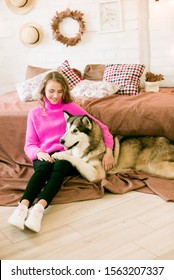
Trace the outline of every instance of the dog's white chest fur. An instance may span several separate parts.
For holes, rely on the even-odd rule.
[[[83,152],[77,148],[73,148],[71,152],[72,156],[80,158],[84,157],[83,156]]]

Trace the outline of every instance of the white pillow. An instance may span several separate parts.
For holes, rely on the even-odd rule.
[[[105,81],[98,81],[86,80],[82,80],[81,82],[74,87],[71,91],[72,96],[77,97],[82,97],[95,98],[100,98],[106,96],[112,95],[116,93],[120,88],[120,86],[114,83],[109,82]]]
[[[40,84],[45,76],[47,74],[51,71],[49,70],[50,71],[45,72],[34,77],[30,79],[28,79],[22,82],[17,83],[16,85],[16,89],[20,100],[25,102],[37,100],[38,96],[38,91]],[[54,70],[50,70],[52,71]]]

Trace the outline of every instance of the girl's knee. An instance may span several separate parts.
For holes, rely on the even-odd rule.
[[[59,160],[55,162],[54,163],[54,170],[55,168],[58,169],[62,169],[60,170],[69,169],[70,168],[71,170],[72,166],[72,165],[69,161],[65,160]]]
[[[54,167],[53,170],[57,172],[63,176],[68,176],[77,175],[78,173],[77,169],[74,167],[73,166],[69,161],[65,160],[58,160],[58,161],[54,163]]]
[[[36,172],[36,170],[40,170],[45,171],[43,170],[47,171],[52,169],[53,168],[53,164],[47,161],[42,161],[38,160],[36,161],[35,161],[33,165],[35,170]]]

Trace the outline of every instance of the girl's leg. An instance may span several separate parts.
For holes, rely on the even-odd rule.
[[[39,197],[39,200],[46,200],[47,202],[47,207],[51,202],[52,200],[55,196],[60,190],[65,177],[68,176],[77,174],[77,170],[73,167],[71,163],[65,160],[59,160],[55,162],[50,176],[48,181]]]
[[[30,207],[41,191],[44,186],[44,185],[49,178],[52,171],[53,165],[54,164],[46,161],[35,160],[33,164],[34,169],[35,171],[33,175],[31,177],[29,181],[22,197],[21,200],[22,203],[27,200],[30,202],[29,204],[29,208]]]
[[[39,198],[38,203],[34,205],[33,209],[29,212],[29,215],[26,221],[25,220],[25,225],[32,230],[36,232],[39,232],[41,227],[41,223],[43,215],[44,209],[46,207],[50,204],[52,200],[61,188],[64,178],[69,175],[75,174],[76,170],[68,161],[62,160],[54,163],[53,164],[53,168],[50,176]]]
[[[48,179],[50,175],[53,164],[49,163],[50,162],[36,160],[34,163],[34,167],[35,171],[33,175],[31,177],[24,192],[23,196],[19,205],[14,211],[13,213],[8,220],[9,223],[21,229],[22,231],[24,228],[24,224],[28,214],[28,209],[32,204],[35,199],[41,191],[45,183]]]

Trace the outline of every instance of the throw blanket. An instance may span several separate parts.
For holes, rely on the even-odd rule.
[[[89,182],[83,178],[79,175],[75,177],[70,176],[66,178],[60,191],[53,200],[51,204],[63,203],[67,203],[86,200],[98,199],[103,197],[106,190],[114,194],[124,194],[133,190],[147,193],[159,195],[163,199],[167,201],[174,201],[174,180],[168,180],[164,178],[158,178],[151,175],[139,173],[134,171],[124,174],[115,174],[106,176],[106,178],[101,181],[95,182]],[[29,178],[30,177],[23,179],[19,178],[3,179],[0,184],[0,206],[12,206],[17,205],[22,195]],[[31,170],[27,165],[27,169]]]
[[[161,93],[148,93],[133,97],[116,95],[99,99],[80,99],[75,101],[96,117],[105,123],[113,134],[130,135],[162,135],[174,140],[174,131],[173,127],[174,121],[174,101],[173,88],[161,90]],[[35,106],[38,102],[20,102],[16,93],[16,91],[0,96],[0,206],[11,206],[17,204],[20,199],[28,181],[33,171],[32,164],[26,156],[23,150],[25,139],[26,124],[28,111]],[[174,201],[174,180],[170,180],[163,178],[157,178],[148,174],[143,174],[133,171],[126,174],[119,174],[109,175],[103,180],[99,182],[89,182],[80,176],[66,178],[60,192],[51,203],[67,203],[77,201],[102,198],[106,190],[115,194],[122,194],[134,190],[157,194],[167,201]]]

